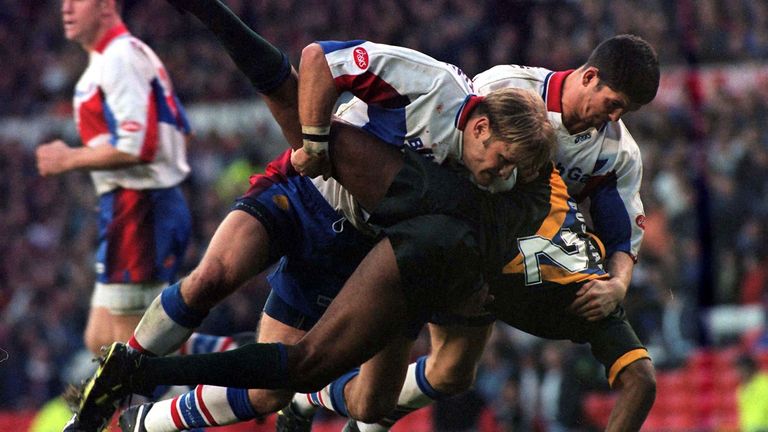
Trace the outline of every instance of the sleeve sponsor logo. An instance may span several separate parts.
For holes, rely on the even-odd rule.
[[[125,120],[120,123],[120,129],[127,132],[137,132],[143,129],[143,125],[140,122],[131,120]]]
[[[356,64],[360,69],[364,70],[368,68],[369,64],[369,57],[367,51],[361,47],[356,47],[353,52],[353,58]]]
[[[641,215],[643,214],[637,216],[635,221],[638,227],[639,227],[644,230],[645,228],[646,219],[645,215]]]

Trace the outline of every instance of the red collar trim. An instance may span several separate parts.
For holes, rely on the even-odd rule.
[[[102,53],[109,43],[116,38],[129,32],[124,24],[118,24],[107,31],[99,41],[95,44],[94,49],[97,53]]]
[[[482,101],[485,97],[469,94],[465,99],[462,105],[459,109],[455,122],[456,129],[463,131],[467,123],[471,113]]]
[[[549,79],[547,86],[546,106],[548,111],[562,113],[562,92],[565,79],[575,70],[571,69],[566,71],[554,72]]]

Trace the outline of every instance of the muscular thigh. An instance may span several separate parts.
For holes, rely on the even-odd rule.
[[[269,241],[266,231],[261,222],[245,212],[232,211],[225,218],[217,229],[200,263],[182,284],[181,289],[185,302],[192,307],[201,308],[210,308],[265,268],[267,261],[267,252]]]

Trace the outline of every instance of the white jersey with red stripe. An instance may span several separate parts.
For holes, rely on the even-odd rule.
[[[407,146],[438,163],[449,161],[462,162],[463,127],[472,108],[473,83],[458,67],[407,48],[356,40],[347,42],[329,41],[318,42],[323,49],[337,90],[340,94],[347,92],[355,96],[340,107],[335,114],[343,120],[363,129],[387,143],[398,147]],[[359,216],[354,199],[332,179],[327,181],[317,179],[313,182],[334,208],[341,211],[359,227]],[[488,188],[493,191],[509,190],[514,184],[514,176],[506,181],[499,180]]]
[[[83,145],[91,147],[102,145],[111,145],[120,151],[138,156],[143,163],[123,169],[91,171],[91,175],[98,195],[119,188],[140,190],[173,187],[182,182],[190,171],[186,155],[186,136],[190,130],[184,111],[174,92],[168,75],[163,65],[154,52],[144,43],[131,35],[122,24],[110,29],[89,54],[89,64],[76,85],[74,100],[75,120]]]
[[[349,92],[365,104],[349,104],[338,114],[344,119],[369,132],[388,143],[399,147],[405,145],[440,163],[448,159],[460,161],[462,153],[462,131],[456,126],[459,116],[468,96],[473,93],[471,80],[458,67],[437,60],[417,51],[406,48],[357,40],[346,42],[318,42],[323,49],[338,92]]]
[[[534,90],[541,95],[547,106],[550,120],[555,127],[559,146],[555,159],[562,177],[567,185],[569,194],[578,202],[590,197],[590,212],[595,230],[605,245],[607,255],[620,250],[636,258],[643,237],[644,212],[639,193],[642,176],[642,160],[638,146],[621,120],[616,122],[610,121],[598,128],[591,128],[572,135],[563,125],[561,96],[564,80],[572,71],[554,72],[543,68],[513,65],[500,65],[478,74],[473,80],[477,93],[483,95],[504,88],[518,88]]]

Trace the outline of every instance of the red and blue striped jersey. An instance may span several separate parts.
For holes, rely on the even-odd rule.
[[[123,169],[91,171],[91,175],[98,194],[103,194],[117,188],[140,190],[173,187],[182,182],[189,172],[186,153],[186,136],[191,130],[182,107],[174,92],[170,79],[163,65],[154,52],[144,43],[131,35],[123,25],[118,25],[108,31],[89,54],[89,64],[77,83],[74,98],[75,120],[83,145],[88,146],[111,145],[120,151],[138,156],[144,163]]]

